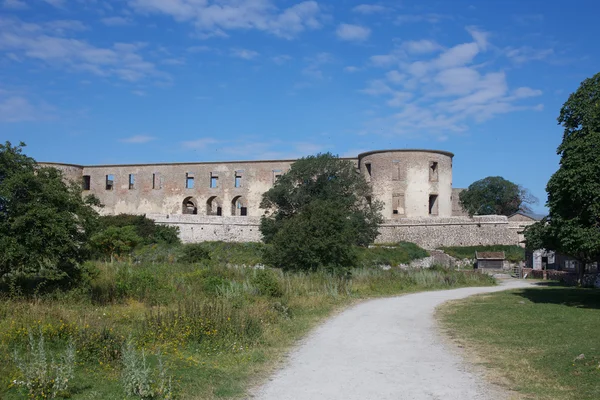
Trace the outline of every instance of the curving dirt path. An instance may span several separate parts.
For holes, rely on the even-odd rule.
[[[433,316],[436,307],[449,300],[458,299],[472,295],[528,286],[525,281],[506,281],[496,287],[466,288],[443,291],[424,292],[397,297],[373,300],[362,303],[338,315],[315,330],[290,356],[288,365],[276,373],[267,384],[257,390],[253,397],[264,400],[336,400],[437,399],[442,400],[505,399],[509,396],[497,388],[487,383],[479,376],[469,366],[437,333]]]

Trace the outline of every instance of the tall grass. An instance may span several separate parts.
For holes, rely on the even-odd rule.
[[[123,398],[123,389],[115,384],[124,368],[123,359],[129,357],[130,365],[157,367],[156,356],[149,357],[146,366],[139,364],[136,354],[162,354],[174,377],[172,393],[180,393],[180,398],[209,398],[241,395],[248,380],[259,371],[264,371],[281,350],[307,331],[313,324],[336,308],[360,298],[391,295],[420,290],[494,284],[488,275],[440,269],[420,270],[391,268],[386,270],[372,266],[380,263],[382,253],[390,260],[400,262],[425,253],[408,246],[414,254],[407,254],[397,249],[372,249],[373,254],[362,255],[365,267],[353,270],[350,277],[335,276],[322,271],[309,273],[285,273],[279,270],[263,269],[236,266],[242,260],[248,266],[259,246],[231,247],[233,254],[226,254],[228,247],[221,244],[208,244],[212,258],[195,264],[134,260],[116,263],[96,263],[87,267],[95,271],[90,282],[77,290],[38,297],[34,302],[29,299],[7,298],[0,305],[0,398],[18,399],[17,391],[8,387],[19,374],[18,368],[8,355],[13,348],[26,348],[30,330],[39,330],[45,339],[50,357],[57,356],[71,338],[77,350],[78,361],[72,398],[83,399],[95,392],[98,398]],[[129,394],[146,392],[143,374],[133,379],[140,389],[130,389]]]

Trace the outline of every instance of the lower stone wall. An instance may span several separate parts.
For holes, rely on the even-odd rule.
[[[380,234],[377,239],[376,243],[392,243],[400,241],[405,241],[415,243],[426,249],[433,249],[443,246],[466,246],[499,244],[512,245],[519,244],[519,229],[512,226],[504,216],[477,216],[472,218],[464,217],[409,219],[386,221],[379,229]],[[170,214],[148,214],[147,217],[153,219],[158,223],[179,227],[181,240],[186,243],[208,241],[252,242],[261,241],[261,236],[259,229],[260,219],[256,217],[214,216]]]

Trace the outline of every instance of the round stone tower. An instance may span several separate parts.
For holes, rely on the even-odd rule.
[[[453,154],[445,151],[412,149],[399,149],[397,150],[384,150],[367,152],[358,155],[358,161],[360,170],[371,184],[373,193],[372,201],[378,200],[384,203],[383,216],[387,219],[426,217],[452,217],[452,164]]]

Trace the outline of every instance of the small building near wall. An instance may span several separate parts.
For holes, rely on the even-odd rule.
[[[476,252],[477,268],[483,270],[483,269],[496,270],[502,270],[504,265],[505,257],[505,252]]]

